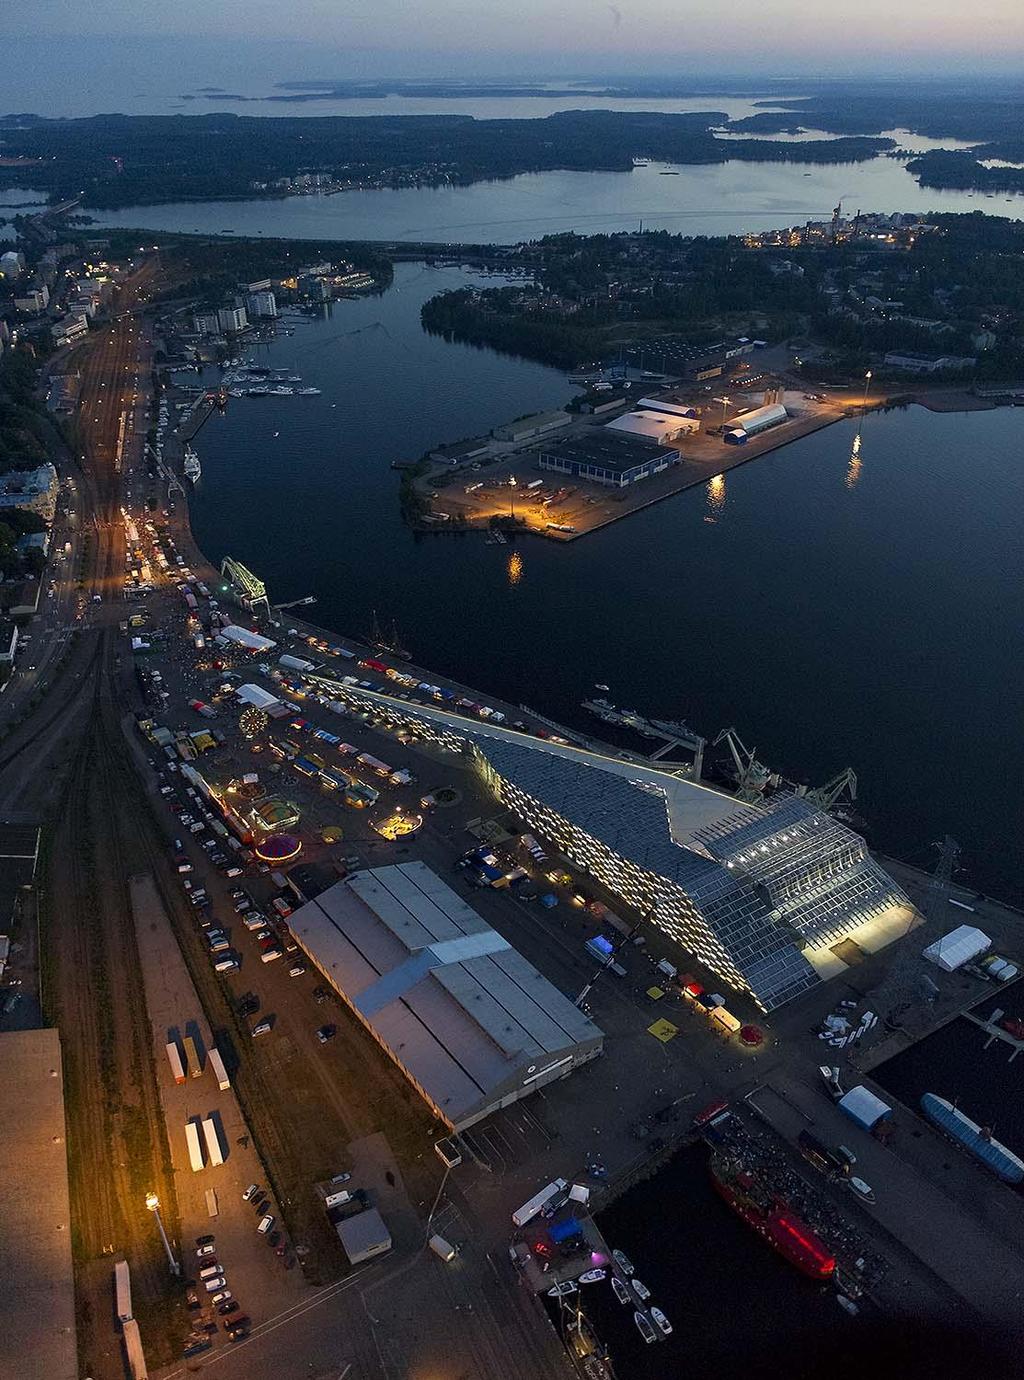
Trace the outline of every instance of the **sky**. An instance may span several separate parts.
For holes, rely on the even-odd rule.
[[[217,71],[229,83],[232,72],[260,70],[279,80],[309,77],[558,75],[606,72],[692,76],[711,71],[762,75],[925,72],[976,72],[979,62],[1001,72],[1024,69],[1024,4],[1019,0],[988,0],[980,7],[953,0],[860,0],[848,5],[790,0],[724,5],[715,0],[411,0],[224,0],[28,0],[5,11],[4,39],[55,39],[72,54],[81,39],[175,39],[173,50]],[[0,67],[0,109],[11,108],[2,98],[6,83],[19,80],[7,57]],[[212,41],[232,45],[211,54],[204,51]]]

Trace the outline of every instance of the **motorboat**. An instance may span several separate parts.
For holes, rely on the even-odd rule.
[[[655,1328],[646,1313],[638,1310],[634,1312],[634,1321],[644,1340],[647,1344],[651,1344],[657,1340],[657,1334]]]
[[[618,1276],[613,1276],[611,1281],[613,1292],[621,1304],[628,1305],[632,1303],[632,1299],[626,1284]]]
[[[613,1259],[625,1276],[632,1276],[634,1273],[634,1267],[626,1255],[621,1250],[615,1249],[612,1252]]]
[[[872,1187],[863,1180],[857,1177],[852,1177],[847,1181],[852,1192],[862,1201],[868,1203],[875,1203],[876,1199]]]
[[[578,1283],[585,1284],[596,1283],[606,1278],[606,1272],[604,1269],[596,1268],[585,1272],[578,1278]]]
[[[660,1308],[652,1306],[649,1311],[651,1317],[658,1328],[665,1337],[672,1333],[673,1329],[672,1325],[666,1315]]]
[[[643,1303],[650,1298],[650,1291],[642,1281],[635,1277],[629,1282],[637,1298]]]
[[[578,1287],[575,1281],[563,1281],[549,1289],[547,1292],[550,1297],[560,1297],[569,1295],[578,1291]]]

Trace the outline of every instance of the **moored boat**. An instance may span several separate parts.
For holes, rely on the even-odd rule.
[[[660,1308],[652,1306],[648,1311],[655,1324],[665,1337],[672,1333],[673,1328],[671,1323],[665,1314]]]
[[[628,1305],[632,1303],[632,1298],[626,1285],[618,1276],[613,1276],[611,1281],[613,1292],[621,1304]]]
[[[811,1227],[794,1212],[781,1194],[760,1174],[747,1168],[738,1160],[716,1156],[709,1162],[709,1170],[714,1188],[728,1205],[776,1251],[804,1274],[817,1279],[829,1278],[835,1271],[835,1256]]]
[[[651,1344],[657,1340],[657,1334],[654,1326],[651,1322],[646,1313],[639,1310],[634,1312],[634,1321],[644,1340],[647,1344]]]
[[[632,1276],[634,1272],[634,1267],[624,1252],[615,1248],[612,1252],[613,1259],[625,1276]]]
[[[581,1284],[588,1284],[598,1282],[606,1278],[606,1271],[600,1268],[596,1268],[587,1271],[580,1275],[578,1281]]]
[[[631,1286],[637,1298],[643,1303],[650,1298],[650,1291],[646,1285],[638,1278],[634,1276],[630,1281]]]

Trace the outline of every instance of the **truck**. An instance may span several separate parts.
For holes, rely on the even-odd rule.
[[[218,1128],[214,1118],[209,1116],[202,1119],[202,1128],[211,1167],[225,1163]]]
[[[538,1215],[551,1200],[568,1188],[568,1180],[558,1178],[546,1186],[519,1208],[511,1214],[513,1225],[521,1228]]]
[[[133,1317],[131,1293],[130,1272],[127,1260],[120,1260],[115,1263],[114,1272],[117,1318],[123,1324]]]
[[[219,1090],[225,1091],[230,1089],[231,1085],[220,1051],[215,1047],[209,1051],[208,1060],[209,1065],[216,1079]]]
[[[589,954],[618,976],[626,976],[626,969],[614,959],[615,950],[611,942],[603,936],[598,935],[586,942],[585,947]]]
[[[315,670],[315,664],[302,658],[296,657],[290,654],[283,654],[278,659],[278,665],[295,671],[309,673]]]
[[[166,1043],[166,1050],[173,1077],[176,1084],[184,1084],[187,1080],[187,1074],[178,1043],[174,1040]]]
[[[185,1132],[190,1162],[193,1172],[200,1172],[204,1167],[204,1160],[198,1125],[195,1120],[191,1120],[186,1123]]]
[[[193,1078],[201,1077],[203,1070],[195,1040],[192,1036],[186,1036],[184,1040],[185,1061]]]

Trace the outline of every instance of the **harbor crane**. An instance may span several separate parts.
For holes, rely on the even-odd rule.
[[[241,563],[226,555],[222,562],[221,573],[233,586],[243,606],[253,612],[261,607],[270,619],[270,609],[265,584]]]
[[[747,750],[732,727],[722,730],[714,740],[713,747],[724,741],[728,747],[734,763],[737,786],[735,795],[738,800],[747,803],[758,803],[768,786],[779,786],[781,779],[755,757],[755,749]]]
[[[848,767],[823,785],[809,790],[805,787],[799,787],[796,793],[808,801],[819,806],[828,813],[846,793],[850,802],[855,802],[857,797],[857,778],[853,769]]]

